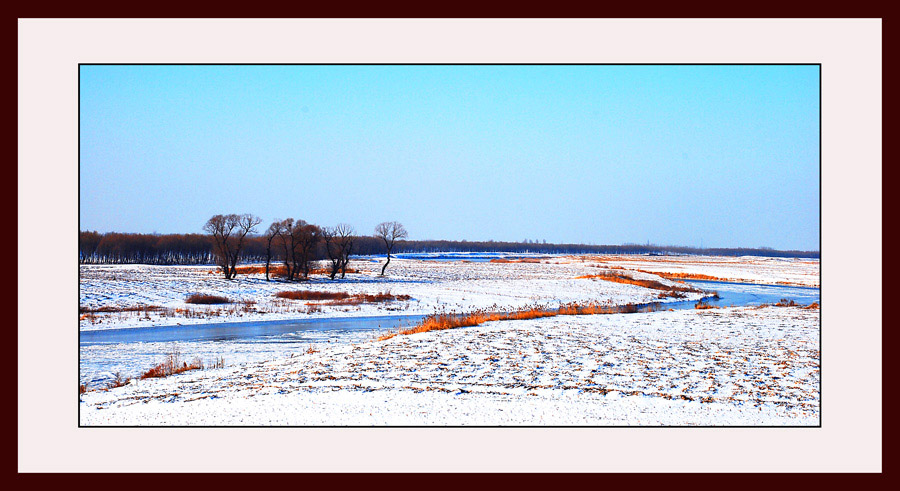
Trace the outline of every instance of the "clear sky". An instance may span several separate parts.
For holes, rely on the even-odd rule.
[[[220,213],[252,213],[264,219],[262,230],[275,218],[295,217],[321,225],[352,224],[360,234],[371,234],[377,222],[396,220],[406,225],[411,239],[520,240],[606,244],[641,243],[713,247],[764,247],[819,250],[819,66],[81,66],[80,71],[80,226],[82,230],[199,234],[208,217]]]

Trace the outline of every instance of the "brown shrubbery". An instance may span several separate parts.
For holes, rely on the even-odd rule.
[[[639,271],[657,275],[664,278],[672,280],[684,279],[691,280],[715,281],[722,282],[736,282],[737,280],[726,278],[721,278],[709,275],[690,273],[683,273],[655,272],[639,270]]]
[[[626,284],[630,284],[652,289],[668,292],[673,294],[687,292],[700,292],[700,290],[689,286],[667,285],[655,280],[647,280],[637,279],[622,273],[609,271],[603,273],[578,276],[575,279],[593,279],[595,278],[607,281]]]
[[[141,374],[140,379],[156,378],[160,378],[179,373],[191,370],[203,369],[203,363],[199,358],[195,358],[190,364],[181,360],[177,346],[173,346],[171,352],[167,355],[166,360],[162,363]],[[220,360],[216,360],[215,364],[218,368]],[[221,359],[221,365],[224,366],[224,361]]]
[[[231,303],[229,299],[225,297],[213,295],[201,294],[192,294],[186,298],[185,302],[191,304],[224,304]]]
[[[462,327],[476,326],[486,322],[504,320],[521,320],[564,315],[581,315],[646,312],[659,310],[659,304],[653,304],[642,306],[630,303],[625,305],[603,305],[596,303],[581,305],[576,303],[564,304],[556,309],[549,309],[539,306],[535,306],[522,310],[510,312],[489,312],[481,310],[466,314],[446,313],[437,313],[428,316],[418,325],[380,336],[378,341],[389,339],[399,334],[403,335]]]
[[[236,268],[236,272],[241,275],[258,274],[265,274],[265,266],[241,266]],[[270,266],[269,271],[270,276],[283,278],[287,277],[287,268],[282,264],[273,265]],[[314,268],[309,271],[310,274],[330,274],[330,270],[326,268]],[[208,270],[208,274],[216,274],[222,272],[218,269]],[[351,268],[347,268],[345,273],[358,273],[359,271]]]
[[[323,300],[328,300],[345,299],[350,297],[350,294],[343,292],[331,292],[307,290],[300,290],[298,291],[283,291],[275,294],[276,297],[294,300],[312,300],[316,301]]]
[[[163,307],[152,305],[139,305],[137,306],[128,306],[124,307],[120,306],[105,306],[94,309],[82,306],[79,307],[79,313],[87,314],[100,313],[141,312],[139,313],[156,312],[167,310]]]
[[[412,299],[409,295],[396,295],[386,292],[374,294],[351,294],[344,292],[331,292],[307,290],[300,290],[298,291],[284,291],[276,293],[276,297],[293,300],[328,301],[328,305],[357,305],[363,303],[375,303],[393,301],[403,301]]]

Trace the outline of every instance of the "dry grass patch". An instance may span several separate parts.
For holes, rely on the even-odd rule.
[[[655,280],[649,280],[637,279],[620,272],[609,271],[598,274],[593,274],[578,276],[574,279],[599,279],[607,281],[625,284],[629,284],[666,292],[670,293],[670,296],[678,296],[675,294],[689,292],[700,293],[701,291],[695,288],[689,286],[671,285],[667,285]]]
[[[231,302],[228,298],[220,296],[204,294],[192,294],[186,298],[185,302],[189,304],[226,304]]]
[[[481,310],[470,313],[438,313],[427,316],[420,324],[409,328],[401,328],[396,332],[388,333],[377,338],[378,341],[386,340],[397,336],[464,327],[476,326],[486,322],[508,320],[522,320],[557,316],[562,315],[581,315],[627,313],[648,312],[660,309],[659,304],[639,305],[630,303],[625,305],[604,305],[597,303],[585,304],[571,303],[560,306],[556,309],[550,309],[540,306],[536,306],[521,310],[509,312],[490,312]]]
[[[364,303],[376,303],[392,301],[404,301],[412,299],[409,295],[395,295],[387,292],[372,294],[351,294],[344,292],[333,292],[306,290],[298,291],[286,291],[275,293],[276,297],[285,299],[296,300],[321,301],[327,301],[326,305],[356,305]]]
[[[139,313],[166,311],[164,307],[152,305],[138,305],[136,306],[104,306],[95,309],[81,306],[79,308],[79,313],[85,314],[104,313],[140,312]]]
[[[707,303],[703,302],[697,302],[699,303],[695,304],[694,309],[700,310],[713,309],[718,309],[719,307],[711,305]]]
[[[337,300],[350,298],[351,295],[345,292],[332,292],[308,290],[300,290],[296,291],[283,291],[275,293],[275,297],[293,300],[312,300],[316,301],[327,300]]]
[[[512,259],[496,258],[489,261],[491,263],[533,263],[537,264],[542,263],[542,260],[538,258],[526,258]]]
[[[181,355],[177,346],[173,346],[171,351],[166,357],[164,362],[152,368],[140,375],[141,380],[152,378],[160,378],[192,370],[201,370],[205,367],[199,358],[195,358],[189,363],[181,360]],[[210,368],[219,368],[224,367],[224,358],[219,358],[215,360]]]
[[[236,273],[240,275],[247,275],[256,274],[265,275],[266,271],[265,266],[240,266],[236,268]],[[269,268],[269,273],[270,277],[279,277],[283,278],[287,276],[287,267],[283,264],[272,264]],[[308,274],[330,274],[330,268],[311,268]],[[208,274],[216,274],[221,273],[221,269],[208,270]],[[359,271],[351,268],[347,268],[346,273],[358,273]]]
[[[330,276],[331,272],[331,268],[314,268],[310,270],[309,274],[321,274]],[[351,268],[347,268],[345,273],[359,273],[359,271],[355,269]],[[338,272],[340,273],[340,269]]]

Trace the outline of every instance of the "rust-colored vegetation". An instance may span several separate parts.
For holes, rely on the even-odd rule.
[[[800,306],[794,300],[782,299],[773,306],[780,307],[791,307]]]
[[[331,271],[329,268],[314,268],[310,270],[310,274],[317,274],[330,275]],[[359,271],[355,269],[351,268],[347,268],[345,273],[359,273]]]
[[[607,271],[599,274],[593,274],[578,276],[575,279],[599,279],[607,281],[625,284],[630,284],[671,293],[667,296],[676,296],[683,297],[683,295],[676,295],[686,292],[700,292],[700,290],[689,286],[673,285],[667,285],[655,280],[651,280],[637,279],[620,272]]]
[[[819,304],[818,302],[814,302],[809,305],[802,308],[806,309],[819,309]]]
[[[236,268],[236,273],[240,275],[260,274],[264,275],[266,271],[265,266],[240,266]],[[272,264],[269,268],[269,276],[275,278],[283,278],[287,277],[287,268],[282,264]],[[330,274],[330,269],[326,268],[313,268],[308,272],[311,274]],[[213,269],[208,271],[208,274],[221,274],[221,269]],[[358,273],[358,270],[351,268],[347,268],[345,273]]]
[[[350,294],[343,292],[331,292],[307,290],[299,290],[297,291],[283,291],[275,294],[276,297],[294,300],[311,300],[315,301],[345,299],[350,297]]]
[[[265,274],[266,270],[265,266],[241,266],[236,268],[236,273],[243,275],[256,274]],[[275,264],[269,266],[269,272],[270,276],[287,276],[287,268],[283,265],[273,265]],[[221,272],[217,269],[212,271],[212,273],[217,273]]]
[[[139,305],[135,306],[105,306],[94,309],[82,306],[79,307],[79,313],[85,314],[104,313],[138,312],[139,313],[155,312],[164,311],[164,307],[152,305]]]
[[[561,315],[581,315],[646,312],[658,310],[660,305],[656,304],[641,306],[629,303],[625,305],[605,305],[594,303],[582,305],[577,303],[570,303],[561,306],[556,309],[549,309],[538,306],[511,312],[490,312],[481,310],[470,313],[438,313],[427,316],[420,324],[380,336],[377,340],[386,340],[399,335],[404,335],[463,327],[477,326],[486,322],[506,320],[521,320],[556,316]]]
[[[213,295],[201,294],[192,294],[186,298],[185,302],[191,304],[224,304],[231,303],[229,299],[225,297]]]
[[[140,379],[156,378],[160,378],[192,370],[202,370],[204,367],[202,362],[199,358],[195,358],[190,364],[186,362],[181,361],[179,353],[177,349],[173,349],[167,356],[164,362],[156,366],[141,374]],[[224,366],[224,359],[219,358],[214,363],[216,369]]]
[[[324,305],[356,305],[364,303],[376,303],[394,301],[404,301],[412,299],[409,295],[395,295],[387,292],[372,294],[351,294],[344,292],[333,292],[306,290],[301,290],[297,291],[284,291],[276,293],[276,297],[293,300],[324,301],[329,301]]]
[[[695,280],[706,281],[729,282],[746,282],[739,279],[717,277],[703,274],[675,272],[658,272],[639,270],[639,271],[657,275],[663,278],[671,280]]]
[[[524,258],[514,259],[496,258],[491,260],[488,262],[495,263],[542,263],[542,260],[538,258]]]

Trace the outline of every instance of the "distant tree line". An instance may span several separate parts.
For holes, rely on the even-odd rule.
[[[807,258],[819,258],[820,251],[776,250],[768,247],[752,248],[705,248],[648,244],[600,245],[574,244],[559,244],[527,242],[479,241],[420,240],[400,242],[396,252],[401,253],[473,252],[495,252],[553,254],[688,254],[720,256],[798,257]]]
[[[81,231],[79,235],[79,262],[87,264],[106,264],[129,263],[175,265],[221,264],[216,255],[213,236],[204,234],[145,234]],[[408,240],[394,238],[391,253],[481,252],[535,253],[540,254],[698,254],[722,256],[802,257],[820,258],[819,251],[778,250],[767,248],[704,248],[639,244],[609,245],[559,244],[528,242],[421,240]],[[244,237],[239,260],[243,262],[265,263],[268,259],[271,264],[283,264],[287,257],[294,278],[301,278],[308,269],[308,261],[327,260],[330,268],[337,268],[336,275],[346,268],[350,255],[386,255],[387,247],[384,239],[370,235],[357,235],[346,230],[336,231],[319,228],[317,237],[307,249],[302,248],[303,237],[289,237],[283,227],[280,234],[271,235],[271,231],[262,233],[249,233]],[[292,230],[297,221],[291,224]]]

